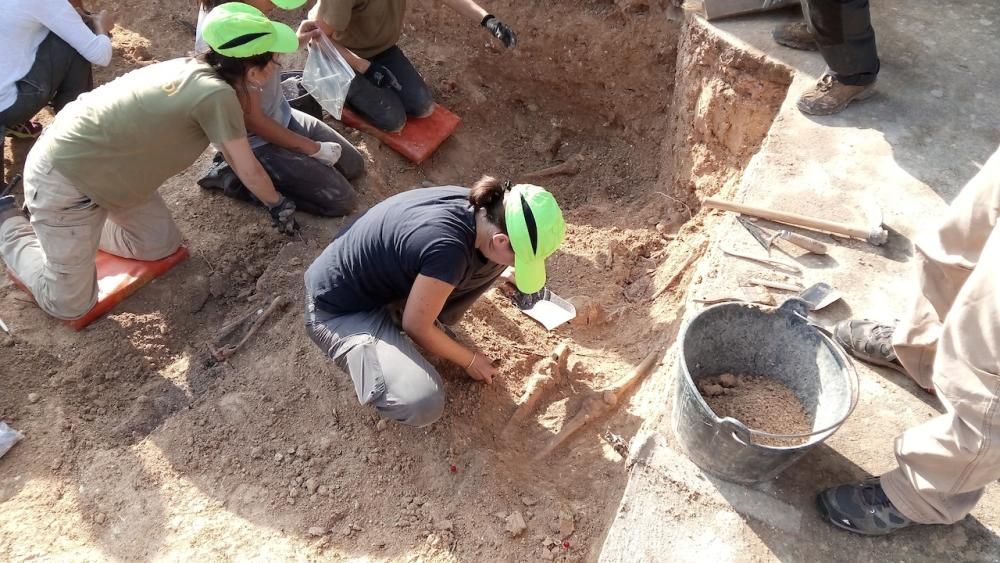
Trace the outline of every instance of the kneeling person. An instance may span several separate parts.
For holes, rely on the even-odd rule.
[[[489,357],[454,340],[438,324],[453,325],[509,266],[514,266],[515,283],[520,291],[533,294],[545,285],[544,260],[560,246],[565,230],[562,214],[552,194],[532,184],[511,186],[485,176],[471,190],[455,186],[418,189],[393,196],[370,209],[338,235],[306,271],[306,331],[323,352],[351,376],[360,403],[373,405],[381,416],[414,426],[430,425],[441,416],[445,402],[441,377],[414,345],[463,367],[471,378],[490,384],[497,370]]]

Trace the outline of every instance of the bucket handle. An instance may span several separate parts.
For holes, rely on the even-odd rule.
[[[729,435],[737,442],[745,446],[749,446],[753,444],[752,435],[752,431],[738,420],[730,417],[725,417],[720,420],[720,425],[723,433]]]

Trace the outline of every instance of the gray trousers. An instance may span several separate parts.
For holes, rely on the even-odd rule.
[[[311,296],[306,296],[306,330],[314,342],[336,365],[349,374],[361,405],[372,405],[381,416],[408,425],[419,427],[430,425],[441,417],[446,402],[441,376],[403,332],[396,320],[400,303],[373,310],[339,314],[332,314],[317,308]],[[445,324],[456,324],[477,299],[490,288],[505,267],[488,263],[454,289],[438,319]]]
[[[350,181],[362,176],[365,167],[364,158],[356,147],[323,121],[293,108],[288,130],[318,142],[334,142],[342,146],[342,154],[334,169],[309,156],[271,144],[266,144],[253,149],[254,154],[273,182],[276,190],[293,201],[299,210],[316,215],[337,217],[350,214],[357,206],[357,193]],[[215,163],[208,173],[197,182],[202,188],[221,189],[227,196],[246,201],[257,201],[255,197],[242,183],[228,164],[223,160],[220,152]]]
[[[861,86],[875,82],[880,67],[877,52],[874,30],[871,25],[869,0],[802,0],[802,6],[806,22],[817,42],[819,49],[831,73],[841,83],[850,85]]]

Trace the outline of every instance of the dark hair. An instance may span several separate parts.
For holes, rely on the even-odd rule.
[[[211,10],[221,4],[229,2],[234,0],[199,0],[199,4],[201,8],[207,12]]]
[[[244,58],[229,57],[218,53],[211,49],[198,56],[198,60],[207,64],[216,72],[218,76],[235,89],[241,82],[247,71],[252,68],[263,68],[274,59],[274,53],[268,52]]]
[[[502,181],[492,176],[484,175],[472,186],[469,196],[469,201],[477,212],[481,208],[486,210],[486,216],[489,221],[506,233],[506,229],[504,205],[504,197],[511,187],[511,183],[507,181]]]

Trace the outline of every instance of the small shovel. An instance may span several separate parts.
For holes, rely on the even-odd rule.
[[[531,294],[526,294],[516,290],[511,297],[515,305],[524,313],[540,323],[549,331],[576,317],[577,312],[574,306],[545,287],[541,291]]]
[[[827,283],[823,282],[819,282],[803,290],[798,297],[807,303],[810,311],[816,311],[824,308],[836,301],[842,298],[842,294]]]

